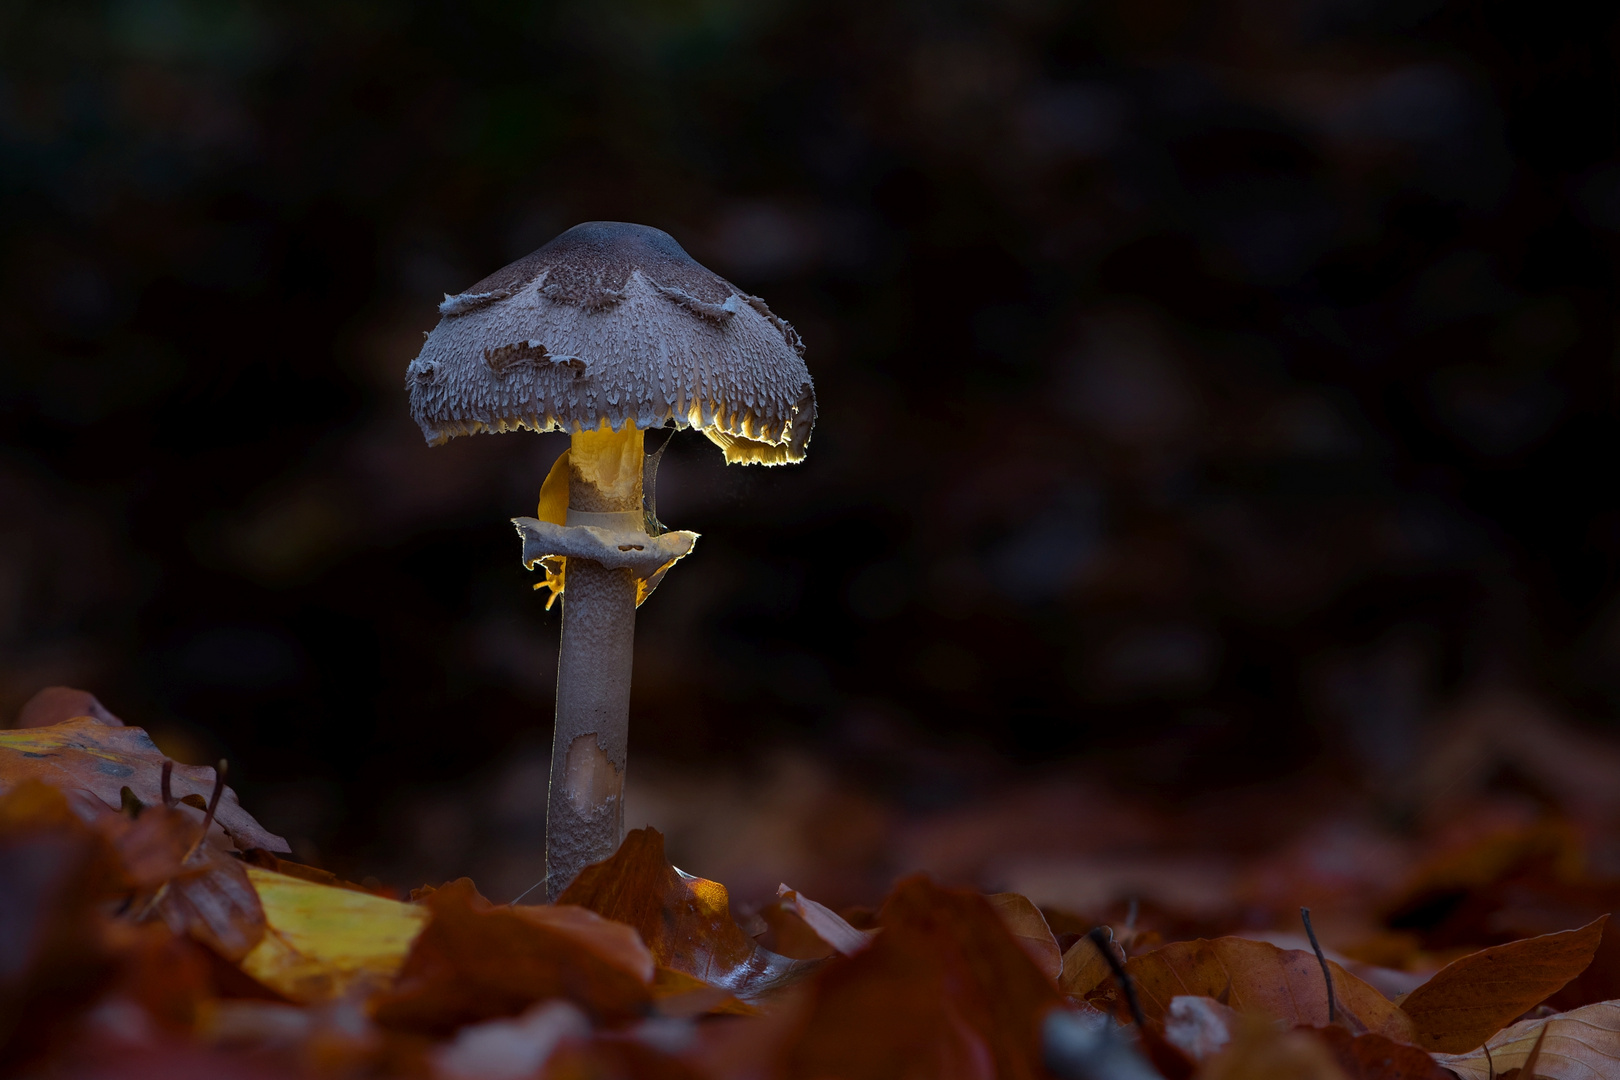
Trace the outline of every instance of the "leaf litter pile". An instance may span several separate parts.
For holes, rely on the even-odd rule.
[[[254,821],[216,770],[169,762],[140,728],[126,727],[85,693],[55,690],[0,734],[0,1074],[30,1077],[216,1077],[631,1078],[1167,1078],[1620,1078],[1620,908],[1620,881],[1589,869],[1613,826],[1612,748],[1580,752],[1587,792],[1510,821],[1481,803],[1439,828],[1408,827],[1405,853],[1338,867],[1319,849],[1251,861],[1214,905],[1119,897],[1093,910],[944,885],[921,873],[901,878],[874,906],[837,911],[785,885],[761,911],[736,912],[723,885],[674,868],[656,829],[633,830],[613,858],[587,868],[555,904],[494,904],[466,877],[397,897],[285,859],[289,847]]]

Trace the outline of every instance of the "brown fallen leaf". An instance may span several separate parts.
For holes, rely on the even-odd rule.
[[[111,712],[92,694],[87,691],[63,686],[51,686],[40,690],[21,707],[13,727],[21,729],[49,726],[75,718],[87,716],[105,725],[116,727],[124,726],[123,721]]]
[[[1063,993],[1071,997],[1082,998],[1096,990],[1110,975],[1112,970],[1096,944],[1087,936],[1083,935],[1064,952],[1058,982]],[[1114,952],[1116,959],[1123,965],[1126,959],[1124,950],[1112,940],[1111,930],[1105,929],[1109,934],[1109,946]]]
[[[146,807],[161,804],[161,769],[166,758],[141,727],[112,727],[86,716],[50,726],[0,731],[0,794],[27,777],[37,779],[63,790],[89,792],[108,808],[119,809],[125,804],[121,789],[126,788]],[[256,847],[279,853],[291,850],[283,839],[268,832],[241,807],[234,792],[226,786],[216,813],[216,822],[242,850]],[[206,801],[215,786],[214,768],[176,764],[173,768],[172,791],[177,800],[192,795]],[[194,819],[200,827],[204,815],[197,810]]]
[[[714,986],[686,973],[660,966],[656,970],[652,987],[655,1011],[659,1016],[674,1018],[691,1018],[703,1015],[730,1015],[757,1016],[761,1014],[759,1009],[742,1001],[722,988]]]
[[[0,796],[0,1060],[18,1069],[68,1036],[81,1009],[89,1004],[116,970],[116,960],[106,940],[107,921],[101,911],[121,887],[116,862],[103,839],[76,817],[62,793],[38,781],[24,781]]]
[[[919,876],[901,881],[880,912],[881,932],[857,956],[832,961],[811,983],[802,1018],[778,1055],[781,1076],[808,1079],[835,1076],[848,1080],[891,1080],[984,1077],[1018,1080],[1043,1076],[1038,1029],[1046,1011],[1061,1004],[1061,997],[980,894],[942,888]]]
[[[158,888],[149,907],[136,900],[137,910],[148,917],[156,915],[177,934],[189,935],[233,962],[242,960],[258,945],[265,932],[265,914],[243,864],[222,851],[205,845],[200,846],[178,873]]]
[[[179,935],[189,935],[232,962],[240,960],[263,936],[264,916],[241,863],[219,849],[198,843],[203,825],[186,810],[161,804],[144,808],[137,819],[111,809],[82,790],[61,791],[38,780],[28,780],[14,789],[13,798],[38,800],[45,792],[62,813],[71,813],[101,838],[117,869],[126,909],[136,922],[160,919]]]
[[[193,940],[174,934],[167,926],[153,923],[138,925],[120,921],[112,923],[106,938],[118,957],[118,972],[110,986],[107,998],[135,1003],[155,1027],[173,1036],[186,1037],[194,1031],[200,1008],[219,991],[213,976],[213,966],[228,967],[221,959]]]
[[[1418,1043],[1433,1052],[1459,1053],[1481,1044],[1497,1030],[1558,991],[1591,963],[1608,920],[1607,914],[1579,929],[1540,936],[1485,949],[1454,961],[1404,998],[1400,1007],[1413,1021]]]
[[[1197,1080],[1349,1080],[1349,1076],[1340,1066],[1332,1053],[1313,1037],[1301,1031],[1280,1029],[1256,1017],[1249,1017],[1239,1028],[1229,1046],[1203,1064],[1196,1074]]]
[[[128,906],[136,922],[159,918],[177,934],[190,936],[233,963],[242,960],[264,936],[265,918],[258,896],[248,880],[244,864],[220,847],[203,842],[223,794],[222,785],[217,784],[201,823],[194,821],[188,808],[160,801],[156,806],[131,807],[132,816],[106,809],[93,815],[92,826],[109,840],[134,891]]]
[[[987,894],[987,900],[1019,943],[1036,963],[1039,968],[1055,981],[1061,976],[1063,955],[1052,932],[1040,910],[1029,899],[1018,893]]]
[[[1437,1062],[1465,1080],[1490,1080],[1501,1077],[1507,1070],[1524,1067],[1539,1038],[1543,1040],[1536,1066],[1536,1075],[1544,1080],[1583,1080],[1620,1075],[1620,1000],[1592,1004],[1572,1011],[1543,1018],[1522,1021],[1494,1035],[1481,1046],[1467,1053],[1435,1055]]]
[[[467,1023],[520,1014],[533,1003],[551,998],[567,998],[603,1024],[623,1023],[647,1012],[651,1002],[655,960],[630,927],[611,922],[577,906],[493,906],[465,877],[430,892],[420,901],[432,912],[432,919],[414,942],[393,988],[376,1002],[375,1019],[392,1028],[444,1033]]]
[[[1296,1029],[1317,1039],[1328,1049],[1347,1076],[1354,1080],[1455,1080],[1429,1053],[1418,1047],[1395,1041],[1373,1033],[1355,1035],[1337,1024],[1324,1027]]]
[[[756,941],[771,951],[789,958],[807,960],[823,960],[838,955],[838,951],[813,929],[799,913],[796,893],[789,890],[756,912],[757,923],[750,919],[752,925],[747,927]],[[843,923],[842,917],[832,913]]]
[[[1602,1001],[1620,999],[1620,923],[1611,918],[1605,928],[1591,965],[1562,989],[1549,998],[1546,1004],[1556,1012],[1566,1012],[1585,1005]],[[1620,911],[1620,883],[1606,882],[1589,889],[1593,895],[1579,897],[1585,904],[1568,906],[1580,915],[1590,915],[1604,911]]]
[[[832,910],[783,884],[779,887],[777,904],[772,906],[775,912],[791,916],[830,951],[826,954],[854,955],[870,943],[874,931],[858,930]],[[778,925],[777,931],[780,935],[783,929]]]
[[[1233,937],[1173,943],[1129,959],[1124,967],[1134,981],[1147,1022],[1162,1025],[1173,997],[1186,994],[1217,998],[1240,1013],[1252,1014],[1294,1025],[1319,1026],[1329,1023],[1326,987],[1317,957],[1306,951],[1280,949],[1268,943]],[[1413,1041],[1412,1020],[1376,990],[1330,961],[1338,1012],[1355,1029],[1375,1032],[1400,1041]]]
[[[684,873],[667,862],[662,834],[650,827],[630,832],[612,858],[585,868],[558,900],[558,905],[576,905],[637,930],[659,964],[725,989],[744,1001],[752,1001],[803,978],[818,966],[818,961],[796,960],[771,952],[754,941],[732,918],[727,890],[718,883]]]
[[[564,1042],[549,1059],[540,1075],[540,1080],[706,1080],[691,1064],[634,1040],[609,1034],[590,1039]]]

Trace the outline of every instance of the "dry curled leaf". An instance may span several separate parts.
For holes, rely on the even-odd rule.
[[[493,906],[465,877],[431,892],[421,902],[433,917],[413,944],[394,987],[376,1003],[375,1018],[386,1026],[444,1033],[466,1023],[517,1015],[536,1002],[556,997],[567,998],[601,1023],[618,1024],[644,1014],[651,1004],[654,960],[633,930],[575,906]]]
[[[122,789],[127,787],[142,804],[150,807],[161,803],[161,773],[165,757],[141,727],[111,727],[87,716],[50,726],[0,731],[0,793],[30,776],[65,791],[87,791],[108,808],[119,809],[125,804]],[[268,832],[241,807],[234,792],[226,786],[216,812],[216,821],[243,850],[256,847],[280,853],[291,850],[283,839]],[[215,786],[214,768],[177,764],[173,766],[172,791],[177,800],[193,795],[206,800]],[[194,818],[200,828],[203,816],[199,811]]]
[[[203,845],[182,865],[177,873],[157,889],[148,902],[136,900],[143,917],[158,917],[177,934],[188,935],[208,946],[224,958],[237,963],[250,953],[265,935],[264,911],[243,864],[220,850]]]
[[[585,868],[558,899],[559,904],[577,905],[637,930],[660,965],[688,974],[749,1001],[796,982],[815,969],[817,961],[794,960],[767,950],[750,937],[732,918],[727,890],[718,883],[684,873],[667,862],[662,833],[646,827],[630,832],[612,858]]]
[[[1524,1067],[1539,1038],[1543,1040],[1535,1068],[1540,1080],[1589,1080],[1620,1075],[1620,1000],[1597,1003],[1549,1017],[1522,1021],[1498,1033],[1481,1046],[1467,1053],[1436,1055],[1436,1060],[1464,1080],[1491,1080],[1509,1070]]]
[[[915,876],[899,884],[880,913],[881,933],[855,957],[833,961],[812,982],[805,1017],[781,1054],[783,1076],[801,1079],[836,1076],[849,1080],[995,1076],[1007,1080],[1045,1076],[1040,1064],[1039,1025],[1046,1012],[1062,1001],[1054,987],[1009,932],[984,897],[972,892],[942,888]]]
[[[1063,993],[1072,997],[1081,998],[1093,992],[1111,975],[1112,969],[1094,942],[1087,935],[1083,935],[1063,954],[1058,982]],[[1108,948],[1112,950],[1117,961],[1122,965],[1127,961],[1124,952],[1112,938],[1112,931],[1105,928],[1108,938]]]
[[[1056,982],[1060,977],[1063,963],[1062,952],[1045,918],[1037,907],[1027,898],[1017,893],[988,894],[987,900],[1010,931],[1041,970]]]
[[[1559,990],[1591,964],[1609,917],[1605,915],[1579,929],[1540,936],[1474,952],[1448,965],[1402,1000],[1401,1009],[1412,1018],[1419,1044],[1432,1051],[1458,1054],[1481,1044],[1496,1031]]]
[[[1230,1005],[1234,1010],[1293,1025],[1321,1026],[1329,1023],[1326,987],[1317,957],[1306,951],[1281,949],[1264,942],[1232,937],[1172,943],[1152,952],[1130,958],[1125,968],[1136,984],[1141,1006],[1148,1022],[1161,1026],[1174,997],[1187,994],[1211,997]],[[1375,1032],[1400,1041],[1413,1041],[1412,1021],[1375,989],[1330,961],[1338,1012],[1355,1030]]]
[[[805,929],[828,948],[831,952],[847,956],[854,955],[870,943],[874,932],[858,930],[832,910],[783,884],[779,888],[776,908],[781,912],[796,918]]]

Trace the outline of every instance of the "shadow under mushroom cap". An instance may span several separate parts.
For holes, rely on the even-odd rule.
[[[441,318],[406,374],[412,414],[432,446],[458,435],[486,432],[594,429],[605,423],[618,430],[627,422],[649,429],[670,421],[702,430],[725,451],[727,462],[777,464],[803,460],[815,418],[814,392],[797,332],[756,297],[744,293],[691,258],[671,236],[657,229],[622,223],[596,222],[579,225],[440,305]]]

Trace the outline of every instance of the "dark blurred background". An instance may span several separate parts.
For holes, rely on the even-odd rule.
[[[790,802],[828,858],[862,863],[893,816],[946,810],[1011,777],[1074,765],[1167,800],[1331,762],[1376,782],[1409,769],[1432,716],[1482,686],[1508,687],[1601,729],[1620,708],[1615,274],[1620,228],[1618,25],[1600,6],[1385,0],[936,0],[705,0],[553,3],[188,0],[9,0],[0,19],[0,714],[49,683],[82,684],[180,758],[229,757],[244,803],[309,861],[408,880],[469,871],[515,887],[535,865],[559,617],[536,601],[508,517],[528,512],[562,435],[475,436],[430,450],[408,417],[402,378],[440,299],[586,219],[658,225],[803,332],[823,417],[803,467],[729,470],[700,435],[676,436],[659,477],[659,516],[705,537],[639,615],[631,782],[646,816],[677,831],[692,800],[725,805],[734,832]]]

